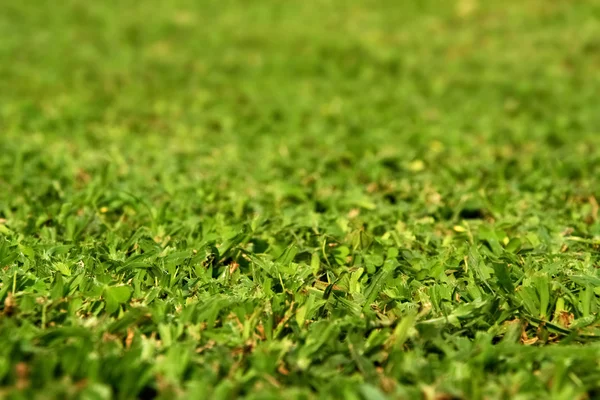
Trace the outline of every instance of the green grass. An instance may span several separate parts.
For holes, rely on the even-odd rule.
[[[250,398],[273,399],[584,399],[600,397],[600,105],[600,3],[594,0],[449,1],[343,0],[68,1],[0,2],[0,395],[14,399]]]

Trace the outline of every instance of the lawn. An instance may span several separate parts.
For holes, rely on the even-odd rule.
[[[15,399],[328,399],[591,399],[600,398],[600,3],[595,0],[460,0],[456,1],[330,0],[14,1],[0,1],[0,398]]]

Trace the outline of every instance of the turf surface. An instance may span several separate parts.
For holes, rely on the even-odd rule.
[[[599,254],[600,240],[600,3],[591,0],[453,1],[332,0],[288,1],[37,1],[0,4],[0,397],[31,399],[232,398],[462,399],[597,398],[600,394]]]

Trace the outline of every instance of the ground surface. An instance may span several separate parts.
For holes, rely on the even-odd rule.
[[[597,398],[600,394],[599,256],[600,236],[600,4],[595,1],[281,1],[149,1],[0,2],[0,397],[109,399],[152,398],[248,398],[449,399]]]

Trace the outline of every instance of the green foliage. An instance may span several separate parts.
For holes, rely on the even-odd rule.
[[[0,2],[0,397],[15,399],[245,398],[458,399],[597,398],[600,394],[600,273],[600,183],[600,77],[600,9],[597,1],[418,1],[209,1],[73,2]]]

